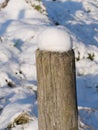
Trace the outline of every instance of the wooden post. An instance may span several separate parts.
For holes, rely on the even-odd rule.
[[[38,84],[38,122],[39,130],[78,130],[78,121],[77,112],[76,93],[76,87],[75,68],[75,59],[73,50],[66,52],[61,53],[59,52],[52,52],[37,50],[36,53],[37,70]]]

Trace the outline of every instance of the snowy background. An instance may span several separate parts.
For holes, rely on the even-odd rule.
[[[35,52],[38,47],[37,40],[40,33],[44,30],[51,27],[58,26],[61,28],[65,27],[72,39],[73,44],[73,48],[75,52],[76,64],[77,93],[78,102],[79,120],[79,130],[98,130],[98,0],[42,0],[44,1],[36,0],[19,0],[21,1],[13,0],[9,0],[7,5],[4,0],[0,0],[0,130],[6,130],[11,128],[13,130],[38,130],[37,93],[36,63],[35,60]],[[22,120],[23,117],[26,120]]]

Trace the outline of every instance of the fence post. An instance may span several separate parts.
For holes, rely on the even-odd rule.
[[[36,60],[37,68],[38,88],[38,122],[39,130],[78,130],[78,124],[76,96],[76,87],[75,68],[75,59],[73,50],[71,50],[67,52],[61,52],[63,53],[58,52],[54,52],[39,50],[39,48],[36,52]]]

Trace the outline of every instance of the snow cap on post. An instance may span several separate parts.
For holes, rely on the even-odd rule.
[[[49,51],[60,52],[66,52],[70,50],[72,50],[72,43],[71,38],[67,30],[66,29],[66,28],[59,26],[61,27],[49,27],[42,32],[41,33],[38,37],[37,41],[38,45],[38,48],[41,50]]]

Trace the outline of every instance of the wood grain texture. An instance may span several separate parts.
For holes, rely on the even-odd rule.
[[[37,68],[38,88],[38,120],[39,130],[78,130],[78,124],[77,111],[76,92],[76,87],[75,68],[75,59],[73,50],[66,52],[62,53],[56,52],[50,52],[37,50],[36,53],[36,62]]]

